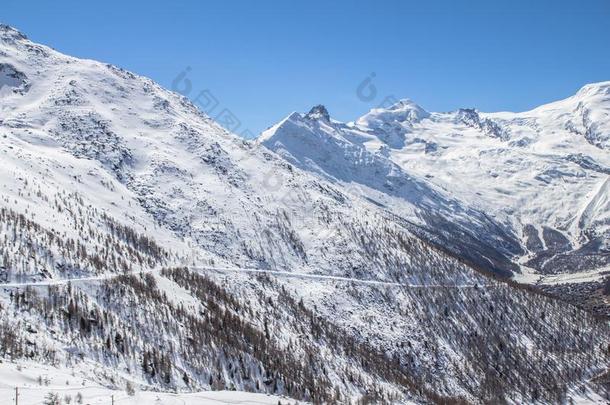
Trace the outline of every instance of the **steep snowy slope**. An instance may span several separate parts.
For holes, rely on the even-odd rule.
[[[448,113],[428,113],[410,100],[403,100],[387,109],[375,109],[353,123],[343,123],[295,113],[262,134],[259,141],[301,167],[342,182],[361,184],[407,201],[421,212],[432,211],[454,223],[458,223],[482,244],[490,240],[499,252],[521,264],[519,279],[534,282],[533,274],[557,274],[598,269],[610,264],[610,229],[608,200],[610,111],[610,82],[586,85],[573,97],[543,106],[529,112],[484,114],[470,108]],[[384,183],[397,183],[396,178],[413,186],[401,194]],[[417,197],[432,193],[436,207]],[[498,227],[480,226],[482,216]],[[394,204],[392,210],[401,210],[400,204]],[[499,240],[508,241],[503,245],[498,245]]]
[[[242,140],[226,132],[181,96],[164,90],[149,80],[101,63],[71,58],[29,41],[13,30],[4,27],[1,64],[9,65],[30,83],[26,91],[11,91],[2,98],[3,114],[0,128],[4,163],[2,167],[4,196],[7,207],[21,214],[28,214],[44,228],[57,228],[80,221],[92,222],[91,227],[100,228],[94,215],[83,212],[86,208],[96,211],[98,216],[106,215],[140,233],[148,232],[181,264],[190,255],[190,261],[258,268],[278,268],[284,270],[351,276],[367,269],[366,278],[399,281],[420,282],[392,272],[385,263],[373,264],[357,249],[361,241],[344,234],[343,228],[359,226],[365,217],[381,225],[395,222],[395,215],[370,201],[354,197],[312,175],[298,170],[263,147]],[[72,205],[84,207],[78,213],[73,206],[63,209],[54,192],[61,192],[75,201]],[[78,240],[88,238],[65,229],[64,234]],[[422,268],[424,255],[406,268]],[[83,218],[58,219],[78,215]],[[433,195],[425,197],[433,204]]]
[[[102,63],[72,58],[30,41],[14,29],[0,25],[0,63],[3,78],[0,93],[0,277],[0,355],[5,362],[35,361],[50,367],[69,367],[75,374],[110,388],[166,391],[237,390],[282,395],[313,402],[455,402],[540,401],[554,404],[559,399],[605,391],[594,377],[606,370],[608,323],[565,303],[487,278],[459,254],[470,244],[488,263],[505,263],[515,244],[504,222],[485,216],[424,181],[405,177],[402,167],[362,152],[362,159],[389,179],[393,195],[371,176],[360,194],[344,183],[301,170],[264,147],[227,133],[184,98],[165,90],[148,79]],[[494,238],[487,247],[474,237],[473,229],[484,229]],[[583,217],[595,216],[604,198],[592,198]],[[329,120],[321,109],[307,119]],[[503,243],[501,252],[484,250]],[[336,166],[350,169],[346,158]],[[427,118],[406,114],[413,121]],[[369,136],[351,129],[352,136]]]
[[[384,143],[377,151],[370,151],[361,144],[369,136],[347,125],[330,120],[324,106],[317,106],[304,116],[296,112],[265,132],[258,138],[258,142],[273,150],[298,167],[318,174],[328,180],[338,182],[342,187],[350,190],[352,194],[370,200],[410,222],[430,240],[466,259],[485,270],[505,276],[517,269],[510,260],[521,252],[516,236],[511,233],[508,221],[501,222],[490,217],[475,206],[467,205],[425,180],[412,176],[390,159],[388,145]],[[398,127],[383,129],[381,122],[389,114],[397,114],[408,121],[416,122],[426,115],[418,108],[411,108],[412,104],[401,104],[388,112],[383,112],[369,122],[380,132],[384,131],[383,139],[395,145],[404,143]]]

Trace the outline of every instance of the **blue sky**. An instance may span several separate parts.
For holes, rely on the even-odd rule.
[[[445,111],[463,107],[476,107],[483,111],[522,110],[571,95],[585,83],[610,80],[610,1],[406,1],[238,1],[234,0],[216,1],[52,1],[2,0],[0,21],[17,27],[33,39],[75,56],[96,59],[117,65],[152,78],[168,88],[187,67],[192,99],[204,91],[218,101],[212,117],[227,108],[242,122],[236,133],[246,130],[257,133],[293,111],[307,111],[313,104],[324,103],[333,117],[346,121],[354,119],[382,102],[385,97],[410,98],[430,111]],[[360,93],[356,90],[372,73],[373,94],[366,85]],[[179,90],[187,89],[182,81]]]

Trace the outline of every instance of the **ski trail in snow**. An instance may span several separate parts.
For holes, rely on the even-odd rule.
[[[484,284],[480,285],[476,284],[458,285],[432,284],[406,284],[402,283],[360,279],[337,276],[312,274],[275,270],[251,268],[227,267],[201,266],[186,266],[189,270],[197,272],[201,271],[226,272],[258,274],[268,274],[280,277],[298,278],[303,279],[322,280],[391,287],[414,288],[448,288],[452,289],[487,288],[497,286],[492,284]],[[111,274],[79,278],[57,279],[17,283],[18,282],[0,284],[0,288],[19,288],[28,287],[62,285],[70,283],[104,281],[110,280],[125,275],[135,275],[155,273],[160,272],[161,269],[156,268],[131,273]]]

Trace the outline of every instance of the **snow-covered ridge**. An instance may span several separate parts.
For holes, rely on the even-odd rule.
[[[387,144],[374,152],[358,141],[370,136],[372,130],[325,119],[317,119],[309,114],[303,115],[294,113],[262,134],[257,141],[274,151],[299,168],[315,173],[327,180],[337,182],[357,196],[371,201],[425,230],[429,238],[446,247],[454,249],[463,257],[473,261],[486,270],[506,275],[514,268],[510,264],[510,258],[520,252],[515,236],[510,234],[507,224],[490,218],[475,206],[468,206],[424,178],[413,176],[390,158]],[[397,112],[399,117],[409,117],[416,123],[426,115],[420,112],[416,119],[411,113],[415,107],[412,103],[401,101],[389,111],[388,115]],[[411,112],[404,114],[405,109]]]
[[[610,81],[585,85],[574,96],[521,113],[484,113],[470,108],[447,113],[430,113],[410,100],[403,100],[386,109],[375,109],[353,122],[346,124],[332,120],[325,122],[303,120],[300,114],[295,113],[262,134],[258,141],[300,167],[347,184],[361,184],[387,195],[396,195],[396,187],[387,187],[387,183],[397,184],[396,178],[420,186],[399,196],[413,206],[413,211],[437,213],[455,223],[481,223],[480,212],[498,227],[470,227],[469,231],[481,240],[485,240],[495,233],[489,229],[503,229],[497,240],[508,240],[503,248],[514,242],[522,248],[511,247],[503,253],[522,266],[523,273],[531,274],[531,269],[542,274],[592,270],[609,263],[610,227],[607,217],[607,182],[610,171],[609,145],[610,127]],[[416,196],[432,194],[432,198],[418,202]],[[405,208],[403,204],[392,204],[395,212]],[[566,242],[558,245],[552,241],[558,237]],[[434,200],[435,208],[426,203]]]

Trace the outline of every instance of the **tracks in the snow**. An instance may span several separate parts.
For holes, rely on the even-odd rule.
[[[312,274],[286,271],[250,268],[228,267],[202,266],[187,266],[191,270],[197,272],[236,273],[265,274],[280,277],[339,282],[387,287],[412,288],[463,289],[485,287],[490,287],[494,285],[486,285],[470,284],[462,285],[440,284],[410,284],[353,278],[337,276]],[[0,288],[18,288],[62,285],[70,283],[93,282],[110,280],[125,275],[133,275],[154,273],[158,273],[162,269],[156,268],[131,273],[111,274],[78,278],[60,279],[52,279],[39,281],[23,282],[0,283]]]

